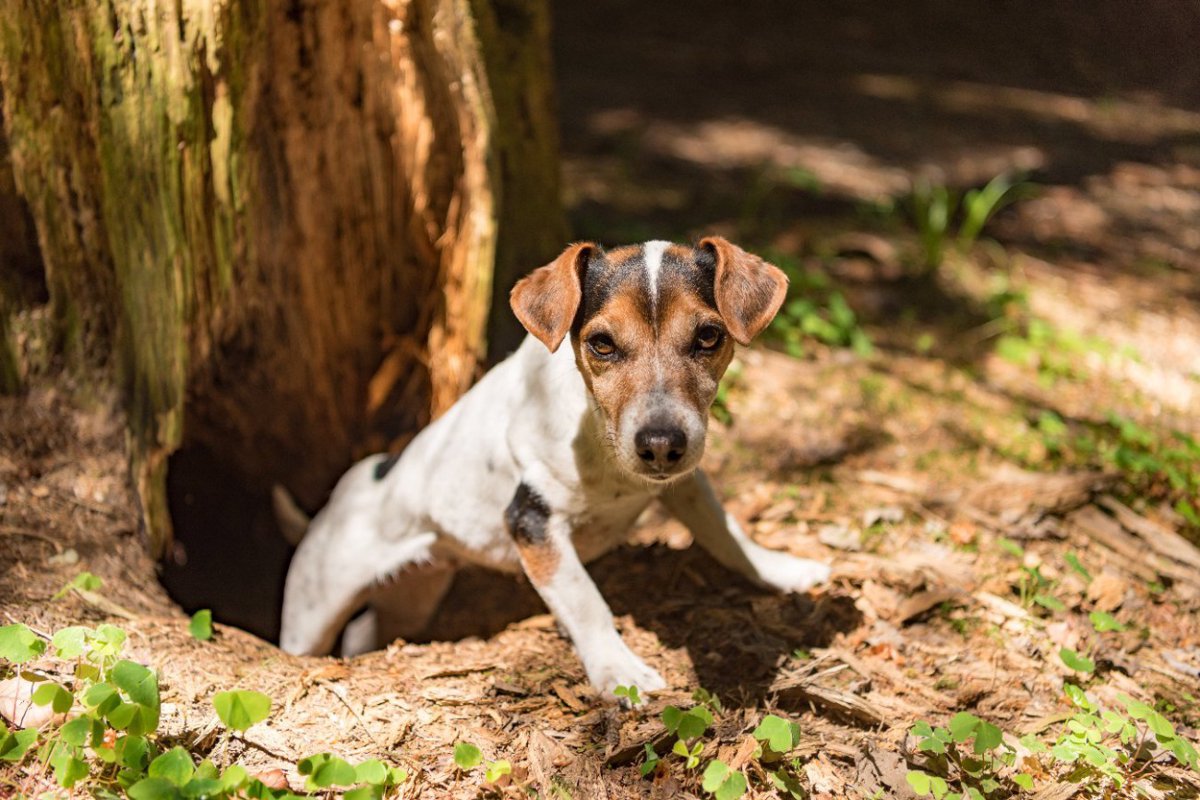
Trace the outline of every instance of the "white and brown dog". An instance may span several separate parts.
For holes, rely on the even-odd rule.
[[[526,575],[572,640],[592,685],[610,697],[617,685],[636,685],[645,693],[665,687],[664,680],[620,639],[608,606],[583,566],[620,542],[649,503],[657,497],[716,560],[760,584],[782,591],[803,591],[829,578],[828,566],[762,548],[750,540],[724,509],[698,465],[704,448],[709,409],[736,343],[746,344],[770,322],[785,297],[787,281],[781,270],[719,237],[709,237],[694,248],[658,241],[606,251],[593,244],[577,244],[515,285],[511,299],[514,312],[532,336],[411,442],[400,457],[372,456],[352,467],[338,483],[327,506],[315,517],[289,568],[282,615],[281,646],[291,653],[327,654],[354,612],[369,602],[377,604],[391,634],[414,635],[426,625],[449,586],[456,566],[466,562]]]

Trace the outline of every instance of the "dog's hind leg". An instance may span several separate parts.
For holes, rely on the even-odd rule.
[[[337,637],[354,612],[363,606],[377,586],[409,566],[430,562],[437,535],[430,532],[409,532],[416,522],[391,519],[387,528],[383,525],[379,483],[373,476],[374,464],[362,462],[349,471],[339,483],[327,505],[314,519],[292,560],[285,583],[280,644],[285,651],[298,654],[326,654],[332,649]],[[384,530],[398,530],[395,536],[384,536]]]
[[[425,630],[452,583],[455,571],[452,565],[435,563],[404,569],[395,579],[373,591],[366,611],[347,625],[342,638],[341,656],[351,656],[386,646],[398,638],[411,639]]]

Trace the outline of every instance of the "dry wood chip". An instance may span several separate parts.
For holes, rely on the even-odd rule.
[[[565,705],[573,711],[581,713],[588,711],[590,706],[582,701],[574,691],[562,680],[557,680],[552,683],[551,687],[554,692]]]
[[[1178,533],[1163,526],[1135,512],[1111,496],[1105,495],[1099,498],[1098,503],[1114,513],[1120,524],[1143,539],[1157,552],[1166,557],[1200,570],[1200,549]]]
[[[1092,601],[1098,610],[1106,612],[1111,612],[1119,608],[1124,601],[1130,586],[1128,581],[1110,572],[1105,572],[1096,576],[1088,586],[1086,592],[1088,599]]]
[[[931,609],[949,601],[960,601],[965,597],[964,593],[956,589],[943,587],[931,589],[908,597],[901,603],[894,616],[894,621],[904,624],[922,615]]]

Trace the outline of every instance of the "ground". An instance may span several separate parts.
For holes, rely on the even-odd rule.
[[[1155,705],[1194,743],[1200,723],[1200,556],[1195,518],[1200,456],[1183,436],[1200,434],[1200,141],[1196,75],[1173,69],[1195,21],[1123,20],[1122,34],[1139,49],[1138,69],[1122,69],[1105,59],[1114,38],[1103,9],[1005,4],[990,28],[934,2],[875,12],[806,8],[802,40],[765,11],[734,12],[732,3],[696,3],[685,31],[669,13],[639,4],[639,24],[597,44],[611,7],[561,3],[556,37],[568,195],[577,234],[607,242],[722,232],[787,267],[800,300],[759,346],[742,352],[723,393],[706,460],[734,511],[760,543],[834,564],[832,584],[804,596],[775,596],[754,589],[691,548],[682,528],[652,512],[625,546],[591,568],[627,641],[667,678],[671,688],[629,712],[599,701],[587,686],[577,660],[525,583],[479,573],[464,575],[424,643],[402,643],[350,661],[288,657],[263,640],[221,624],[212,642],[195,641],[146,559],[126,477],[121,417],[111,403],[47,383],[0,405],[0,617],[49,633],[65,624],[113,621],[128,630],[130,656],[160,670],[167,738],[262,771],[283,767],[297,789],[296,759],[326,749],[355,760],[377,755],[411,770],[401,797],[524,796],[594,798],[707,796],[677,755],[643,779],[644,744],[670,750],[659,714],[668,703],[687,709],[702,686],[722,702],[701,754],[747,770],[753,797],[778,796],[745,740],[767,712],[797,721],[801,733],[791,772],[812,798],[914,797],[906,773],[930,767],[910,730],[921,720],[937,727],[964,710],[998,727],[1022,758],[1024,733],[1054,744],[1072,710],[1063,685],[1077,683],[1108,709],[1122,693]],[[1023,174],[1028,185],[971,240],[934,236],[919,185],[962,191],[1006,172]],[[221,741],[210,696],[231,687],[260,689],[275,700],[271,718],[230,743]],[[1041,799],[1088,796],[1086,776],[1039,756],[1023,762]],[[451,755],[464,739],[515,768],[507,785],[485,787],[481,771],[459,772]],[[1200,776],[1158,760],[1140,786],[1151,797],[1197,797]],[[1,771],[0,786],[32,792],[49,785],[37,768]],[[83,569],[103,579],[103,590],[50,598]],[[1092,673],[1067,666],[1063,648],[1091,658]],[[1069,44],[1045,53],[1047,37],[1066,32]],[[853,316],[838,315],[835,296],[848,299]]]

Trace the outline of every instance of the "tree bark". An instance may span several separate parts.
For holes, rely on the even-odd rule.
[[[504,227],[497,263],[497,216],[506,178],[514,182],[501,223],[523,219],[518,200],[528,192],[557,235],[562,229],[548,71],[527,85],[507,84],[503,61],[482,53],[514,52],[541,70],[547,59],[542,0],[520,3],[536,21],[511,39],[483,1],[431,0],[188,0],[166,4],[145,0],[0,0],[0,86],[16,184],[33,214],[60,348],[74,369],[119,382],[128,412],[131,465],[153,551],[160,555],[172,536],[165,491],[167,458],[185,442],[205,446],[236,477],[264,487],[282,481],[305,506],[316,506],[348,462],[439,415],[472,383],[481,357],[495,261],[508,281],[517,262],[548,247],[541,228]],[[497,122],[523,115],[535,120],[536,139],[497,134]]]

